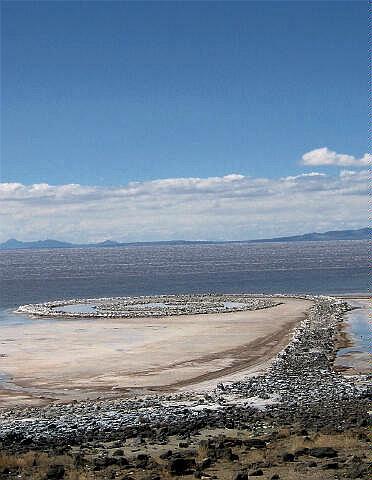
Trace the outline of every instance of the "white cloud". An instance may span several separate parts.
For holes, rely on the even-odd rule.
[[[326,146],[322,148],[318,148],[306,153],[302,157],[302,164],[310,166],[319,166],[326,165],[347,166],[364,167],[372,165],[372,155],[367,153],[364,154],[364,156],[358,159],[351,155],[345,154],[340,154],[327,148]]]
[[[22,240],[53,238],[79,242],[96,241],[112,238],[123,241],[174,239],[218,239],[235,240],[274,236],[308,231],[365,226],[368,221],[368,197],[369,175],[367,170],[343,170],[336,176],[314,172],[274,179],[249,177],[237,174],[206,178],[175,178],[141,182],[132,182],[127,185],[110,187],[86,186],[75,184],[53,186],[43,183],[31,185],[16,183],[0,183],[1,241],[11,237],[17,237]]]

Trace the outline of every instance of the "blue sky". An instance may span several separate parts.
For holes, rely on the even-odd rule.
[[[124,241],[184,239],[239,240],[365,226],[368,222],[368,170],[372,157],[368,152],[368,3],[355,1],[309,2],[154,2],[2,1],[2,66],[1,126],[0,241],[13,236],[25,241],[49,237],[72,241],[100,241],[109,238]]]
[[[246,175],[271,177],[300,173],[304,169],[298,163],[303,153],[324,146],[360,157],[367,150],[368,78],[367,25],[367,2],[31,2],[5,2],[2,6],[2,182],[111,185],[159,178],[220,176],[234,172]]]

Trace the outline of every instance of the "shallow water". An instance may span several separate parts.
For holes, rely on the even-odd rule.
[[[4,327],[8,325],[22,325],[28,323],[32,321],[37,321],[36,319],[32,319],[31,317],[24,314],[19,314],[14,313],[13,309],[0,309],[0,328]]]
[[[335,361],[335,365],[344,369],[346,368],[345,375],[349,374],[353,375],[358,374],[371,374],[371,368],[371,324],[370,320],[371,306],[368,300],[349,300],[349,302],[358,308],[350,312],[345,315],[345,330],[348,335],[348,338],[352,341],[352,345],[348,347],[339,350]]]
[[[349,353],[354,352],[372,353],[371,344],[371,335],[372,331],[371,324],[371,309],[368,301],[350,301],[349,303],[357,308],[347,313],[345,317],[346,332],[353,341],[353,345],[339,350],[338,356],[342,356]]]
[[[67,305],[56,307],[53,309],[60,311],[68,313],[93,313],[97,310],[95,310],[95,305],[91,304],[69,304],[71,305]]]
[[[237,302],[223,302],[223,306],[227,309],[232,308],[243,308],[247,305],[245,303]]]

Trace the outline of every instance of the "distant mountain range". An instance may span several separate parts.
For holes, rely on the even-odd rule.
[[[307,233],[307,234],[291,236],[257,240],[256,242],[282,242],[305,241],[315,241],[338,240],[361,240],[372,239],[372,228],[367,227],[365,228],[351,230],[329,231],[322,233]]]
[[[361,240],[372,239],[372,228],[365,228],[352,230],[330,231],[322,233],[307,233],[307,234],[273,238],[242,241],[188,241],[184,240],[166,241],[144,242],[136,242],[124,243],[108,240],[99,243],[77,244],[50,239],[34,241],[24,242],[14,239],[10,239],[5,242],[0,244],[0,250],[23,249],[44,249],[67,248],[98,248],[128,246],[174,245],[216,244],[235,243],[252,243],[287,242],[310,241],[345,240]]]

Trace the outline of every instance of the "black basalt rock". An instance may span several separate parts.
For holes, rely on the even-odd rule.
[[[309,449],[309,455],[318,458],[333,458],[338,456],[338,454],[336,450],[330,447],[315,447],[317,448],[313,448]]]
[[[196,464],[195,459],[193,458],[189,458],[177,457],[179,458],[174,458],[170,459],[167,468],[168,472],[172,474],[181,475],[192,473],[195,468]]]
[[[282,454],[282,458],[283,462],[293,462],[295,458],[294,454],[287,452],[286,452]]]

